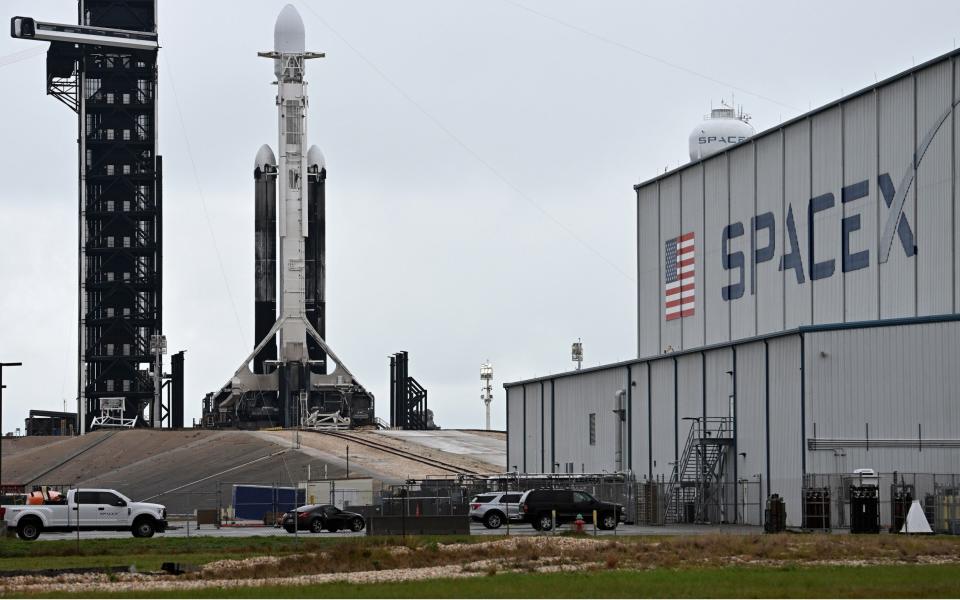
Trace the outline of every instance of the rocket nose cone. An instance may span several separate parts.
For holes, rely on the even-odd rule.
[[[317,145],[312,145],[308,151],[308,159],[307,161],[308,167],[316,166],[320,169],[325,169],[325,159],[323,153]]]
[[[281,11],[276,20],[274,32],[274,50],[281,53],[303,53],[305,49],[305,34],[303,21],[297,9],[292,4],[287,4]]]
[[[254,172],[258,169],[262,172],[266,166],[276,167],[277,162],[275,156],[270,146],[264,143],[259,149],[256,155],[255,162],[255,167]]]

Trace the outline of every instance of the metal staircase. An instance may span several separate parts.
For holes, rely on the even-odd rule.
[[[675,465],[663,499],[665,509],[663,513],[663,523],[696,522],[706,522],[710,520],[709,507],[721,500],[722,487],[729,450],[733,445],[733,419],[719,417],[693,420],[680,460]]]

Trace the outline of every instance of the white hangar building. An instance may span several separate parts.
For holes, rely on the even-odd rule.
[[[785,498],[788,525],[800,526],[814,488],[864,467],[882,474],[880,494],[886,524],[892,472],[923,478],[913,495],[950,494],[943,475],[960,471],[960,225],[958,165],[960,161],[960,53],[952,52],[636,186],[638,359],[507,384],[508,469],[526,473],[632,472],[639,481],[662,481],[678,503],[709,496],[708,485],[722,490],[720,504],[745,502],[746,485],[754,486],[754,509],[713,519],[754,523],[762,520],[762,503],[772,493]],[[835,526],[847,518],[832,507]],[[834,500],[847,493],[834,486]]]

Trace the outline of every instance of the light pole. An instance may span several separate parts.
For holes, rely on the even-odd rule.
[[[481,379],[483,383],[482,392],[482,399],[485,403],[486,415],[485,427],[489,432],[491,425],[490,412],[490,408],[492,400],[492,386],[493,368],[489,360],[481,365]]]
[[[22,366],[22,362],[14,362],[6,363],[0,362],[0,440],[3,436],[2,419],[2,406],[3,408],[2,399],[3,389],[6,387],[3,383],[3,367],[17,367]],[[2,487],[3,483],[2,474],[2,442],[0,442],[0,493],[2,493]]]

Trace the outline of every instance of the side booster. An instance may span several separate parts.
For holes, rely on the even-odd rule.
[[[308,183],[307,189],[308,199],[308,234],[306,238],[305,269],[306,276],[305,299],[305,310],[307,318],[322,339],[326,339],[325,324],[326,320],[325,285],[326,266],[325,259],[325,190],[326,170],[324,157],[318,146],[312,145],[307,153]],[[308,336],[307,345],[313,373],[327,374],[327,355],[314,338]]]
[[[265,339],[276,320],[276,188],[277,168],[275,156],[269,145],[264,144],[257,153],[254,172],[255,194],[255,340],[260,341]],[[265,374],[265,362],[277,360],[277,346],[274,339],[270,339],[254,357],[254,374]]]

